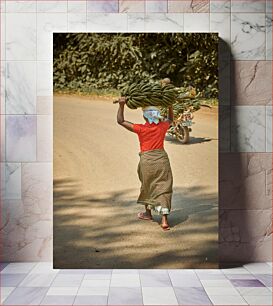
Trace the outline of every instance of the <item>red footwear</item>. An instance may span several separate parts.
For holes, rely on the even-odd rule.
[[[161,223],[161,229],[162,227],[163,231],[167,231],[171,229],[170,228],[169,225],[162,225]]]
[[[146,216],[145,213],[141,212],[139,212],[137,216],[138,216],[139,219],[144,220],[153,221],[153,218],[151,217]]]

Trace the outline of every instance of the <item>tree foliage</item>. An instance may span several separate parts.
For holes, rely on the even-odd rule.
[[[92,91],[92,89],[118,89],[126,84],[142,80],[153,81],[163,78],[169,77],[175,86],[193,86],[206,97],[217,97],[218,91],[218,63],[217,59],[218,47],[218,35],[213,33],[119,33],[55,33],[54,38],[54,86],[55,90]]]

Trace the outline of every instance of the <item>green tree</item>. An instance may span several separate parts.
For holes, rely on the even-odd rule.
[[[94,89],[118,89],[126,84],[142,80],[151,81],[169,77],[176,86],[193,86],[206,97],[218,97],[218,63],[217,59],[218,43],[218,35],[214,33],[120,33],[55,33],[54,38],[54,90],[62,90],[83,91],[88,92]]]

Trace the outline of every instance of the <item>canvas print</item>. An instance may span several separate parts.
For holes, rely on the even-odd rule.
[[[53,260],[55,268],[87,269],[141,269],[218,268],[218,33],[54,33],[54,62],[53,71],[54,93],[54,155]]]

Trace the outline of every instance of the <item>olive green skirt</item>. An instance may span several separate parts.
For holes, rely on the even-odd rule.
[[[173,179],[172,172],[168,156],[165,150],[161,149],[158,149],[139,153],[140,159],[138,166],[137,172],[141,183],[140,194],[138,198],[137,203],[143,204],[148,206],[148,209],[151,209],[160,214],[169,214],[171,210],[171,206]]]

